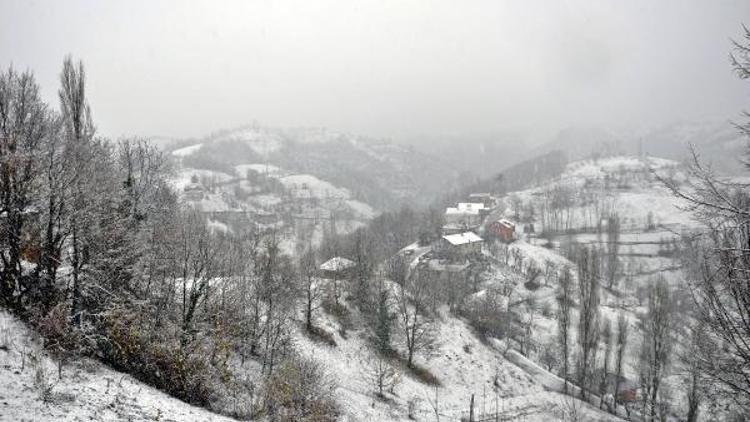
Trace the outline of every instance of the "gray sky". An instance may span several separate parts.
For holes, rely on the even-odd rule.
[[[272,126],[316,126],[377,136],[399,137],[487,132],[508,128],[540,128],[551,131],[565,126],[653,125],[673,120],[709,117],[735,117],[742,108],[750,108],[748,84],[735,79],[729,66],[730,38],[740,37],[742,20],[750,25],[750,0],[664,1],[347,1],[117,1],[0,1],[0,65],[34,70],[47,99],[56,105],[57,78],[65,54],[82,59],[87,67],[90,101],[99,132],[109,136],[135,135],[194,136],[255,121]]]

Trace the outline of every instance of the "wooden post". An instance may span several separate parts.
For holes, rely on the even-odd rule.
[[[470,407],[469,422],[474,422],[474,394],[471,395]]]

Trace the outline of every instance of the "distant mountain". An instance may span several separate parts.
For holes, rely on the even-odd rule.
[[[620,131],[596,127],[575,127],[562,130],[550,141],[536,148],[535,154],[556,150],[565,151],[571,161],[593,157],[610,156],[626,154],[647,155],[662,157],[682,161],[689,157],[689,146],[693,145],[703,160],[713,164],[716,170],[730,174],[735,174],[744,170],[739,160],[746,154],[747,142],[729,120],[715,120],[689,121],[677,122],[647,130]]]
[[[262,127],[255,125],[217,132],[202,139],[173,143],[167,150],[180,157],[183,167],[220,171],[231,174],[235,166],[243,164],[260,163],[270,164],[290,171],[308,174],[349,190],[355,198],[380,210],[395,208],[403,204],[425,205],[456,185],[459,172],[446,160],[418,151],[414,148],[381,140],[316,128],[303,128],[285,129]]]
[[[526,133],[520,130],[508,130],[489,133],[417,137],[405,140],[417,149],[440,157],[446,160],[452,169],[462,173],[465,182],[472,178],[487,178],[495,175],[504,168],[511,166],[525,159],[538,155],[531,153],[534,140]]]
[[[747,139],[727,120],[715,120],[713,121],[691,122],[681,122],[665,126],[646,134],[643,138],[643,149],[647,154],[681,160],[689,156],[688,146],[693,145],[703,160],[712,164],[716,170],[732,174],[740,173],[744,168],[739,160],[743,158],[747,152]]]

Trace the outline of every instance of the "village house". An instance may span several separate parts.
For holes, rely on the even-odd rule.
[[[334,257],[322,263],[319,267],[319,274],[321,278],[340,280],[349,278],[353,275],[356,263],[346,258],[340,257]]]
[[[481,252],[483,239],[473,232],[464,232],[464,233],[445,235],[440,238],[435,246],[436,252],[443,257],[455,260],[464,259],[469,255]]]
[[[488,233],[504,242],[509,243],[515,240],[515,224],[510,221],[506,219],[501,219],[491,223],[488,228]]]
[[[489,212],[489,208],[485,207],[484,203],[479,202],[475,203],[460,202],[454,207],[446,207],[445,218],[446,225],[453,224],[468,228],[475,227],[481,224],[482,220]]]

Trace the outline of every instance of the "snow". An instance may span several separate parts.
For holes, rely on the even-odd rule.
[[[213,138],[213,142],[232,141],[241,141],[245,143],[258,154],[266,156],[280,149],[283,144],[283,140],[279,132],[270,128],[254,127],[246,127],[233,130],[227,131]]]
[[[480,210],[478,209],[461,209],[457,207],[447,207],[446,210],[446,214],[451,215],[478,215]]]
[[[473,232],[466,232],[462,233],[442,236],[442,238],[446,240],[453,245],[460,245],[474,243],[483,241],[484,240]]]
[[[284,176],[279,179],[286,188],[292,190],[296,197],[334,198],[349,198],[350,194],[348,190],[343,188],[339,188],[314,176],[307,174],[294,174],[296,175]]]
[[[338,322],[322,312],[315,323],[334,335],[337,345],[333,347],[319,343],[300,333],[295,343],[304,354],[321,361],[338,380],[337,398],[342,407],[341,421],[408,422],[408,401],[415,401],[415,415],[417,420],[434,420],[435,412],[433,405],[436,393],[440,420],[455,421],[468,417],[470,397],[475,394],[475,416],[494,414],[496,404],[501,417],[505,420],[518,420],[545,422],[559,419],[559,408],[567,398],[559,393],[545,391],[545,386],[526,371],[505,358],[502,349],[495,343],[486,343],[479,340],[465,321],[452,317],[444,308],[438,311],[438,337],[441,341],[426,358],[419,356],[416,362],[427,369],[439,379],[441,385],[436,388],[420,382],[401,364],[393,363],[401,379],[393,394],[387,393],[387,401],[375,397],[375,390],[367,370],[374,355],[370,348],[369,333],[360,328],[347,331],[346,338],[341,337]],[[619,419],[579,402],[589,420],[614,421]],[[353,318],[361,318],[355,310]],[[358,321],[354,326],[361,327],[362,321]]]
[[[484,203],[470,203],[458,202],[456,208],[460,211],[471,211],[471,212],[483,210],[485,209]]]
[[[354,267],[356,264],[352,261],[348,259],[341,257],[333,257],[319,266],[320,270],[329,271],[338,271],[348,269]]]
[[[86,359],[74,361],[63,366],[62,378],[58,379],[57,362],[45,353],[37,336],[20,321],[3,310],[0,310],[0,336],[5,344],[0,349],[0,421],[27,421],[48,422],[93,420],[100,421],[151,421],[155,420],[188,421],[212,421],[221,422],[234,420],[185,403],[138,381],[129,375],[115,371],[96,361]],[[50,401],[43,402],[33,380],[37,370],[42,372],[53,386]],[[32,364],[32,356],[37,356],[38,364]]]
[[[537,266],[539,268],[544,268],[545,264],[548,262],[559,268],[568,267],[573,267],[573,264],[567,259],[553,251],[544,247],[534,245],[522,240],[518,240],[509,245],[509,250],[518,250],[525,259],[533,261]]]
[[[265,174],[275,176],[281,175],[282,171],[279,167],[269,164],[241,164],[234,167],[240,175],[243,176],[247,173],[247,170],[252,170],[257,172],[261,174]]]
[[[215,232],[219,232],[226,233],[230,231],[227,225],[219,221],[215,220],[209,219],[207,223],[208,226],[211,231]]]
[[[225,182],[237,177],[236,176],[227,174],[222,172],[202,169],[183,168],[177,172],[176,176],[170,180],[173,188],[180,192],[187,186],[191,184],[191,179],[194,175],[199,178],[207,178],[214,179],[218,182]]]
[[[174,156],[179,157],[184,157],[192,154],[196,152],[203,147],[203,143],[197,143],[199,144],[192,145],[174,150],[171,154]]]
[[[346,204],[357,214],[363,218],[368,219],[368,220],[374,218],[376,214],[374,209],[366,203],[356,200],[350,199],[346,200]]]

